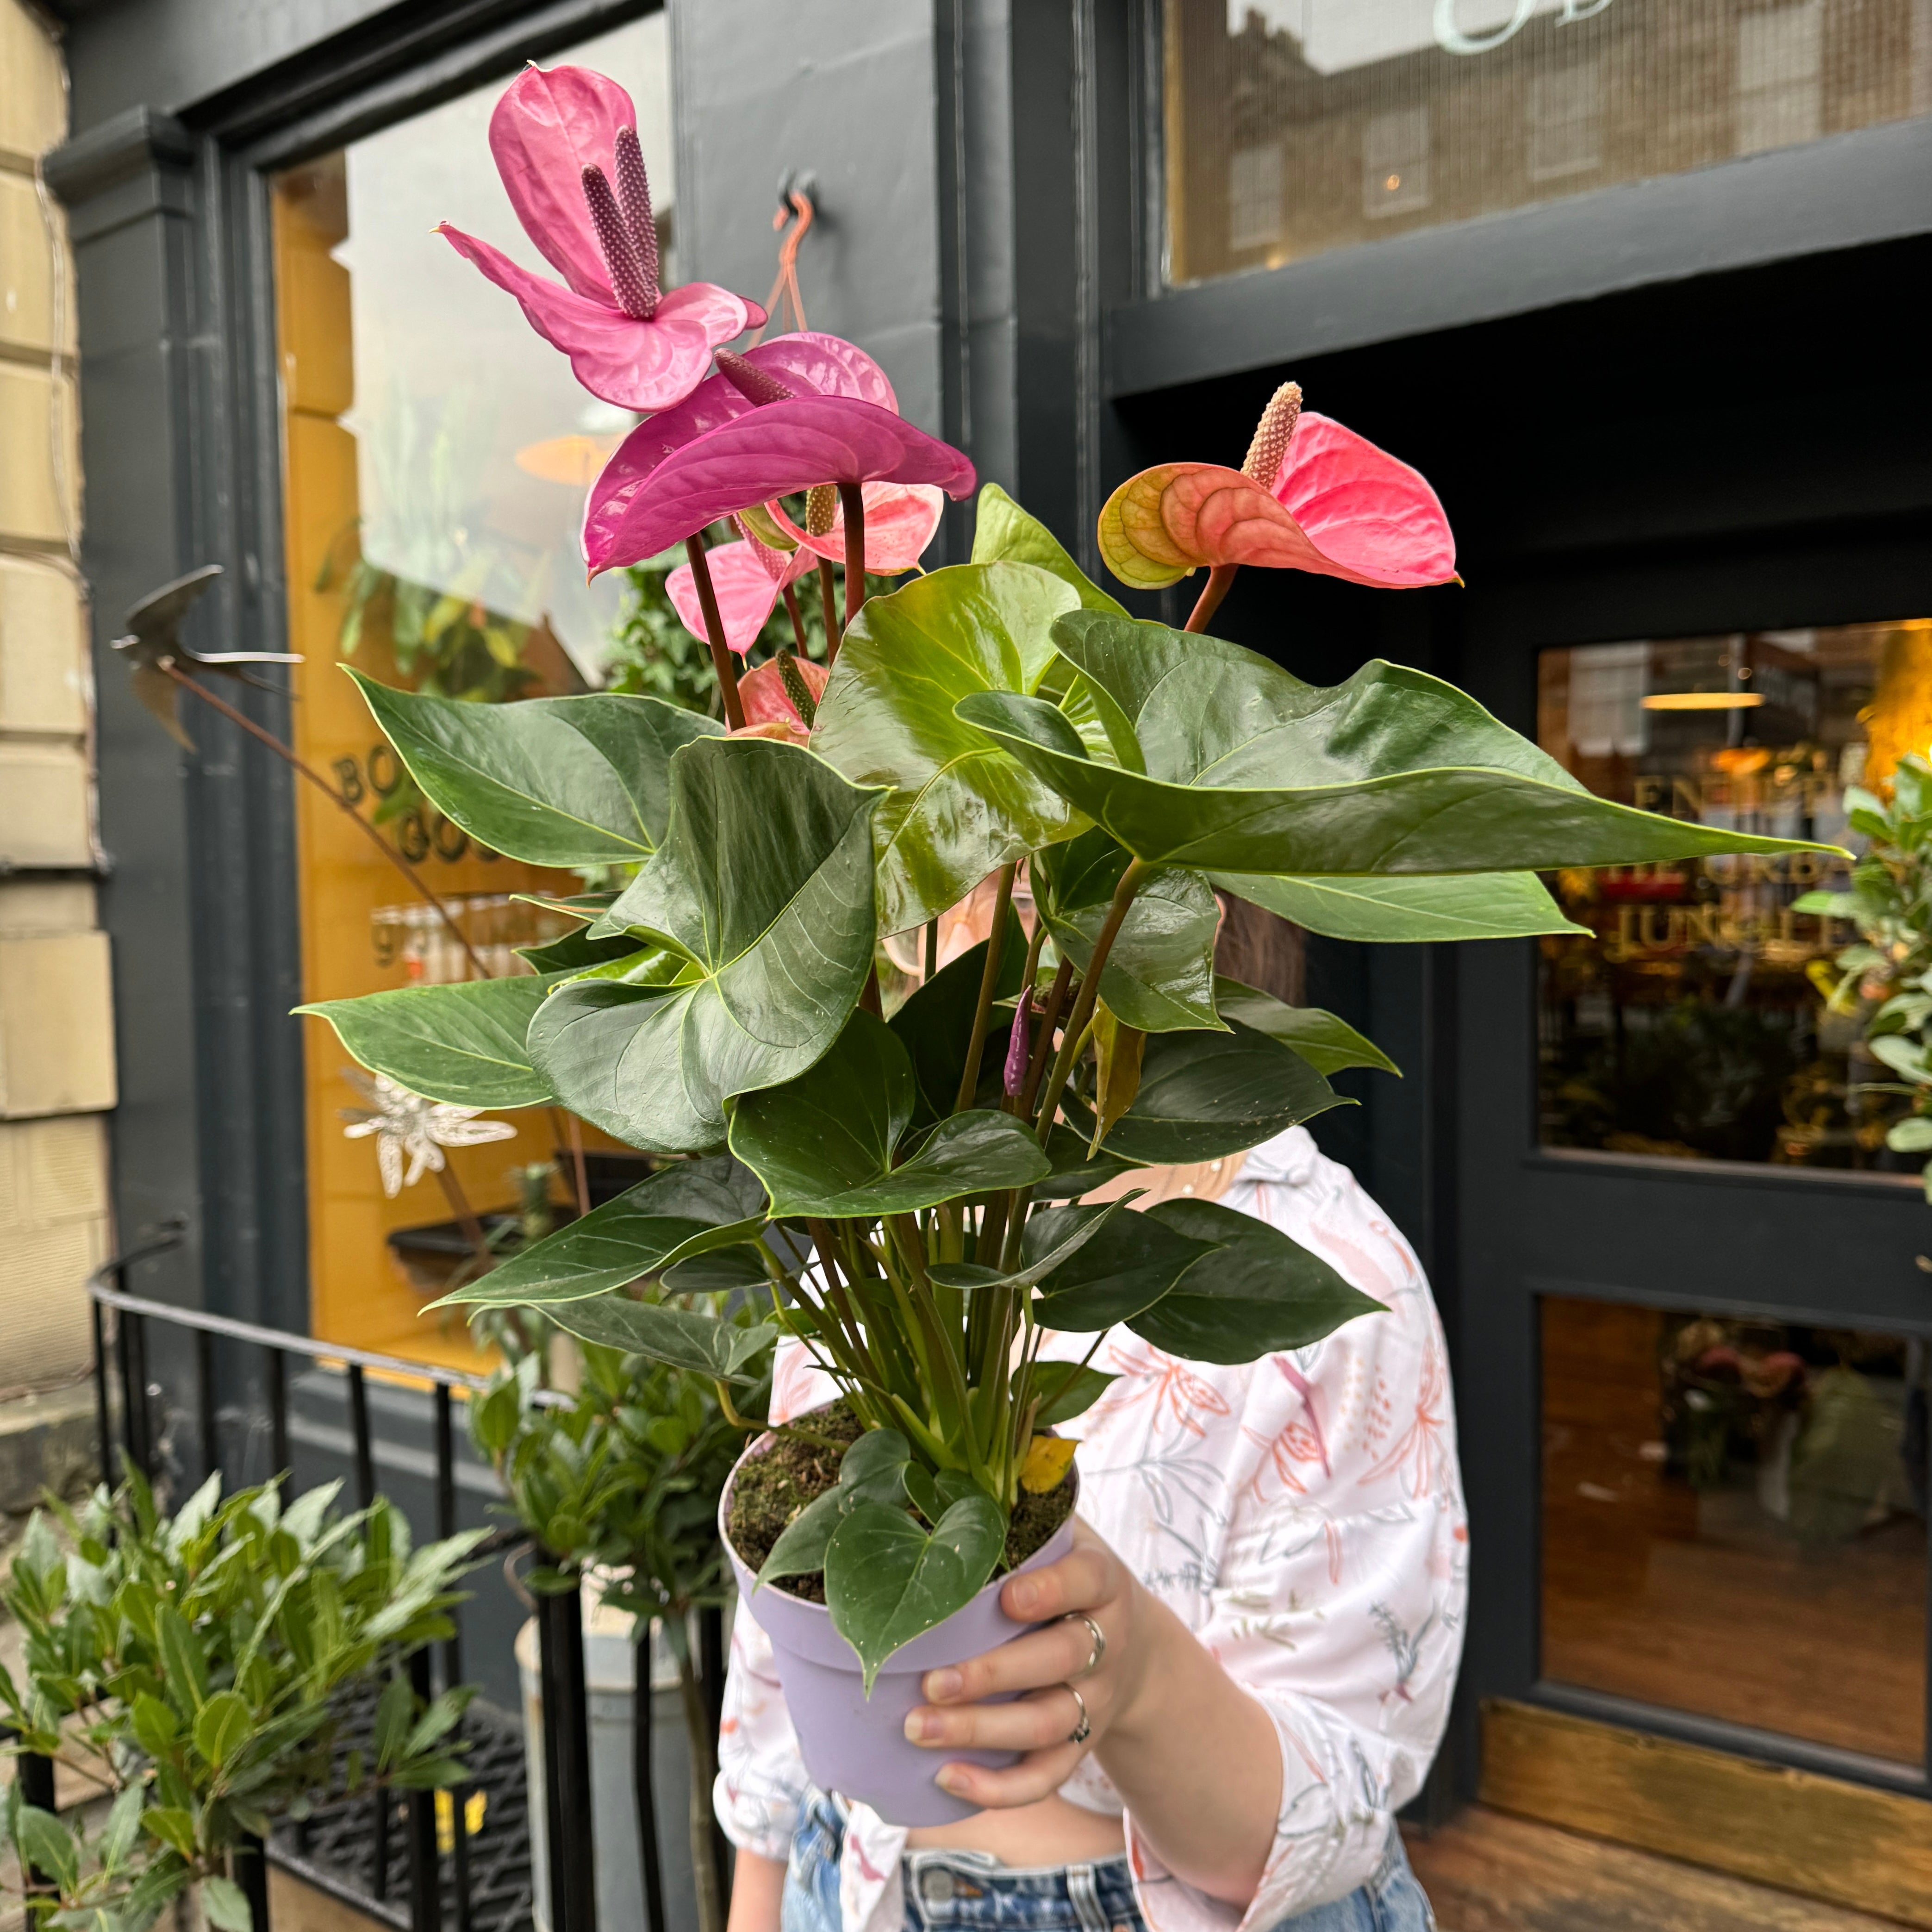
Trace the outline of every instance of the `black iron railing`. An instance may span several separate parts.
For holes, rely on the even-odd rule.
[[[344,1378],[354,1493],[362,1508],[375,1499],[377,1437],[371,1424],[370,1375],[428,1391],[432,1404],[433,1534],[446,1538],[458,1529],[455,1399],[480,1391],[483,1379],[464,1372],[174,1306],[126,1292],[127,1268],[178,1243],[181,1231],[171,1228],[156,1240],[107,1262],[91,1280],[98,1418],[103,1472],[112,1473],[123,1456],[153,1483],[164,1474],[164,1462],[226,1477],[220,1378],[225,1359],[253,1355],[260,1371],[271,1473],[286,1484],[290,1472],[290,1363],[292,1357]],[[447,1832],[440,1834],[436,1793],[382,1793],[347,1802],[367,1808],[361,1831],[340,1834],[367,1848],[352,1883],[313,1856],[315,1823],[299,1826],[286,1850],[279,1834],[265,1856],[411,1932],[517,1932],[529,1922],[530,1898],[506,1903],[494,1876],[478,1892],[466,1808],[478,1785],[464,1784],[448,1793]],[[544,1791],[527,1793],[526,1804],[542,1803],[546,1828],[548,1932],[596,1932],[596,1863],[592,1834],[590,1739],[580,1590],[536,1598],[542,1702]],[[652,1648],[647,1629],[637,1642],[632,1774],[648,1932],[668,1932],[651,1775]],[[416,1690],[424,1698],[464,1680],[460,1636],[455,1636],[411,1660]],[[149,1352],[157,1328],[187,1340],[193,1364],[191,1401],[154,1378]],[[700,1613],[698,1636],[706,1696],[716,1720],[723,1690],[722,1619],[716,1611]],[[268,1932],[268,1895],[263,1856],[238,1860],[258,1932]],[[489,1807],[523,1838],[522,1868],[530,1864],[526,1805]],[[22,1760],[28,1793],[52,1780],[44,1761]],[[502,1530],[487,1547],[499,1555],[524,1542],[521,1531]],[[482,1755],[520,1777],[520,1757],[500,1750]],[[194,1454],[186,1456],[176,1430],[191,1414]],[[722,1840],[716,1847],[722,1892],[729,1886]]]

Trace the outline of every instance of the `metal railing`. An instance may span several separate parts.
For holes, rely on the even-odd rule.
[[[144,1298],[125,1291],[127,1269],[178,1244],[182,1231],[170,1227],[158,1239],[108,1262],[90,1279],[96,1403],[103,1472],[110,1476],[122,1454],[152,1483],[160,1478],[176,1419],[192,1413],[199,1474],[231,1474],[223,1454],[217,1345],[256,1355],[267,1414],[268,1466],[276,1480],[290,1481],[290,1360],[297,1357],[345,1378],[353,1492],[360,1508],[376,1499],[376,1437],[371,1424],[369,1376],[428,1391],[433,1406],[433,1534],[440,1540],[458,1530],[455,1396],[480,1392],[483,1378],[457,1370],[278,1330]],[[547,1842],[548,1932],[596,1932],[596,1865],[592,1833],[590,1734],[580,1588],[535,1598],[542,1688],[544,1790],[528,1799],[542,1804]],[[454,1932],[487,1932],[475,1915],[466,1785],[450,1790],[447,1852],[441,1849],[436,1793],[376,1793],[367,1799],[373,1880],[367,1898],[270,1844],[265,1854],[352,1903],[373,1905],[394,1922],[389,1876],[392,1833],[400,1826],[405,1836],[408,1932],[443,1932],[446,1903]],[[651,1768],[652,1706],[651,1636],[646,1624],[638,1634],[632,1773],[648,1932],[668,1932]],[[188,1336],[193,1360],[193,1401],[172,1401],[151,1371],[150,1344],[156,1326]],[[424,1699],[463,1681],[460,1634],[410,1660],[415,1690]],[[724,1660],[722,1615],[714,1610],[698,1615],[701,1682],[715,1724],[721,1708]],[[258,1932],[268,1932],[268,1892],[262,1856],[237,1860]],[[512,1553],[528,1540],[520,1528],[496,1532],[480,1553]],[[722,1894],[728,1897],[729,1861],[721,1836],[714,1844]],[[43,1760],[22,1759],[25,1790],[40,1790]]]

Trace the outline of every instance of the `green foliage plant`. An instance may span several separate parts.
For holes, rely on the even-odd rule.
[[[133,1473],[112,1494],[101,1487],[77,1512],[61,1504],[34,1514],[0,1596],[25,1637],[22,1674],[0,1669],[0,1705],[22,1750],[66,1764],[114,1795],[99,1832],[22,1802],[17,1779],[6,1792],[4,1824],[22,1869],[42,1875],[24,1898],[32,1925],[139,1932],[189,1886],[199,1886],[204,1916],[221,1932],[252,1932],[247,1900],[232,1876],[231,1856],[248,1838],[265,1838],[279,1819],[300,1819],[324,1796],[378,1788],[416,1791],[452,1784],[463,1774],[458,1723],[473,1691],[456,1687],[427,1703],[414,1694],[405,1666],[412,1653],[452,1634],[450,1612],[478,1532],[412,1550],[406,1520],[386,1501],[346,1515],[334,1511],[339,1484],[313,1490],[285,1508],[273,1484],[223,1496],[214,1476],[170,1518],[159,1514],[148,1484]],[[370,1741],[339,1750],[349,1700],[359,1693],[375,1698]]]

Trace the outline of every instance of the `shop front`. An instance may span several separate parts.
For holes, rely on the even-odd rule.
[[[572,1210],[560,1172],[616,1185],[622,1156],[538,1108],[392,1189],[355,1115],[374,1102],[325,1029],[286,1017],[298,1003],[506,968],[586,881],[482,850],[412,794],[341,668],[484,702],[676,679],[658,571],[584,583],[573,526],[583,485],[631,419],[584,398],[556,358],[431,230],[442,218],[520,247],[482,138],[501,79],[526,56],[599,65],[630,89],[673,271],[763,298],[776,272],[777,184],[810,178],[817,219],[798,256],[806,312],[879,356],[909,417],[959,443],[1097,571],[1091,533],[1113,484],[1156,459],[1234,462],[1277,381],[1421,468],[1456,524],[1464,584],[1394,598],[1278,572],[1238,582],[1215,628],[1323,683],[1379,655],[1452,678],[1600,795],[1708,824],[1856,846],[1855,798],[1932,742],[1932,402],[1919,341],[1932,261],[1932,15],[1913,0],[1099,1],[842,9],[802,47],[794,10],[759,4],[242,9],[210,4],[70,8],[76,134],[49,171],[72,214],[80,268],[88,512],[124,1091],[116,1143],[122,1239],[178,1212],[191,1240],[148,1267],[143,1292],[418,1358],[471,1365],[476,1345],[419,1311],[466,1264],[466,1216],[503,1231]],[[1926,1925],[1931,1216],[1913,1158],[1886,1146],[1903,1102],[1828,992],[1850,928],[1800,902],[1844,882],[1838,862],[1735,860],[1552,880],[1576,931],[1544,940],[1375,949],[1310,939],[1306,994],[1366,1030],[1405,1068],[1323,1130],[1420,1251],[1444,1309],[1474,1542],[1461,1718],[1430,1805],[1465,1798]],[[192,758],[160,738],[104,650],[122,605],[205,561],[227,568],[202,640],[299,652],[290,697],[250,693],[251,712],[382,826],[453,913],[441,920],[315,788],[201,720]],[[1138,607],[1178,624],[1179,590]]]

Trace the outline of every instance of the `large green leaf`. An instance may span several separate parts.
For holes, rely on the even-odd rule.
[[[546,1104],[554,1098],[548,1082],[532,1066],[526,1043],[528,1026],[555,982],[556,975],[518,975],[500,979],[414,987],[302,1006],[295,1012],[323,1017],[333,1026],[344,1047],[360,1064],[427,1098],[460,1106],[499,1109]]]
[[[1214,885],[1326,937],[1370,943],[1415,943],[1518,938],[1588,931],[1567,919],[1541,880],[1532,872],[1496,872],[1473,874],[1298,877],[1227,872],[1210,874]]]
[[[854,1013],[833,1048],[808,1072],[784,1085],[742,1097],[734,1108],[730,1142],[734,1154],[758,1174],[771,1194],[773,1215],[856,1217],[906,1213],[965,1196],[1025,1186],[1047,1175],[1051,1166],[1030,1130],[1013,1115],[987,1110],[948,1115],[906,1160],[897,1158],[916,1108],[916,1089],[911,1062],[904,1046],[884,1022],[862,1009]]]
[[[1101,975],[1100,996],[1119,1020],[1145,1033],[1220,1027],[1214,998],[1214,953],[1220,910],[1204,874],[1185,868],[1164,868],[1154,871],[1141,886],[1122,924]],[[1096,828],[1037,855],[1033,868],[1036,902],[1058,946],[1084,972],[1129,856],[1106,832]]]
[[[1400,1070],[1374,1043],[1333,1014],[1321,1009],[1291,1007],[1268,994],[1229,978],[1217,977],[1215,982],[1216,1007],[1227,1018],[1237,1020],[1291,1048],[1324,1076],[1349,1068],[1367,1067],[1400,1076]]]
[[[670,812],[669,761],[682,744],[724,732],[718,722],[656,698],[604,693],[486,705],[394,690],[350,668],[377,723],[431,803],[452,822],[494,850],[537,864],[568,866],[635,861],[650,856],[662,839]]]
[[[1004,1547],[1006,1525],[996,1504],[976,1491],[951,1504],[929,1534],[902,1509],[877,1502],[862,1504],[847,1514],[831,1538],[824,1557],[826,1601],[833,1627],[853,1648],[862,1662],[865,1694],[868,1699],[880,1670],[892,1654],[964,1606],[990,1580]]]
[[[734,1160],[722,1157],[676,1162],[572,1222],[432,1305],[546,1306],[602,1295],[694,1256],[749,1240],[767,1219],[765,1194],[756,1177]]]
[[[1163,1350],[1186,1359],[1223,1364],[1246,1364],[1270,1352],[1306,1346],[1359,1316],[1384,1310],[1384,1306],[1352,1287],[1330,1265],[1267,1223],[1216,1202],[1174,1198],[1150,1208],[1144,1217],[1192,1241],[1214,1244],[1214,1250],[1186,1270],[1168,1293],[1128,1319],[1135,1332]]]
[[[934,1263],[929,1268],[930,1280],[940,1286],[968,1290],[1022,1288],[1036,1285],[1064,1266],[1078,1250],[1094,1238],[1115,1213],[1124,1210],[1130,1196],[1095,1204],[1052,1210],[1058,1216],[1047,1234],[1037,1238],[1024,1252],[1022,1265],[1010,1271],[978,1263]]]
[[[1093,1332],[1127,1321],[1158,1301],[1190,1268],[1210,1253],[1214,1244],[1192,1238],[1144,1213],[1129,1211],[1102,1219],[1096,1232],[1040,1282],[1036,1311],[1042,1325],[1066,1332]],[[1022,1240],[1022,1261],[1028,1262],[1058,1249],[1112,1204],[1057,1208],[1034,1214],[1027,1224]]]
[[[961,699],[957,712],[1143,860],[1224,872],[1305,875],[1463,873],[1671,860],[1726,852],[1770,852],[1819,848],[1668,819],[1596,797],[1544,753],[1454,688],[1417,671],[1375,662],[1334,688],[1313,688],[1240,646],[1142,622],[1078,610],[1056,621],[1054,640],[1084,674],[1110,694],[1132,723],[1146,762],[1145,775],[1095,761],[1064,713],[1041,700],[1005,690],[983,690]]]
[[[724,1142],[728,1100],[792,1078],[814,1064],[839,1034],[871,972],[874,934],[871,817],[883,793],[852,785],[811,752],[769,740],[704,740],[687,746],[673,759],[670,825],[658,854],[604,915],[603,926],[637,929],[684,952],[697,970],[690,982],[663,989],[587,980],[560,988],[539,1013],[529,1034],[532,1058],[567,1106],[626,1143],[658,1151],[707,1151]]]
[[[548,1309],[548,1316],[569,1333],[592,1343],[644,1356],[700,1376],[747,1386],[762,1378],[749,1367],[774,1340],[778,1331],[770,1324],[742,1324],[698,1311],[638,1300],[619,1291],[588,1299],[570,1301]]]
[[[1108,1135],[1103,1150],[1140,1164],[1186,1163],[1218,1158],[1256,1146],[1342,1101],[1319,1073],[1292,1049],[1236,1021],[1226,1034],[1190,1031],[1150,1035],[1144,1052],[1141,1084],[1132,1103]],[[1081,1100],[1070,1094],[1062,1102],[1077,1130],[1091,1133],[1091,1117]]]
[[[1045,569],[1073,588],[1082,608],[1123,616],[1127,614],[1122,605],[1087,578],[1066,550],[1044,525],[1028,512],[995,483],[983,484],[976,500],[972,562],[977,564],[1004,560],[1024,562]]]
[[[910,1464],[910,1447],[903,1435],[893,1430],[876,1430],[860,1436],[841,1457],[838,1481],[801,1510],[783,1529],[758,1574],[754,1588],[784,1576],[822,1572],[830,1541],[844,1516],[866,1502],[902,1506],[906,1495],[905,1479]]]
[[[1057,1121],[1050,1133],[1046,1150],[1052,1167],[1048,1178],[1034,1186],[1034,1196],[1036,1199],[1075,1198],[1102,1186],[1136,1164],[1118,1155],[1110,1145],[1090,1159],[1088,1154],[1090,1134],[1078,1132]]]
[[[919,1096],[918,1118],[939,1118],[951,1112],[957,1102],[988,944],[983,940],[951,962],[903,1002],[889,1024],[910,1054]],[[996,1001],[1016,997],[1026,964],[1027,937],[1017,914],[1010,910],[994,992]],[[1002,1042],[1010,1023],[996,1010],[989,1017],[988,1035],[981,1060],[981,1078],[998,1077],[1001,1065]]]
[[[950,567],[915,579],[891,595],[869,600],[845,636],[831,680],[819,704],[812,747],[856,782],[894,788],[877,818],[880,930],[896,932],[938,915],[998,866],[1081,830],[1084,822],[1058,794],[954,715],[956,704],[971,693],[1033,692],[1057,656],[1048,634],[1054,616],[1076,606],[1072,589],[1028,563],[997,562]]]

